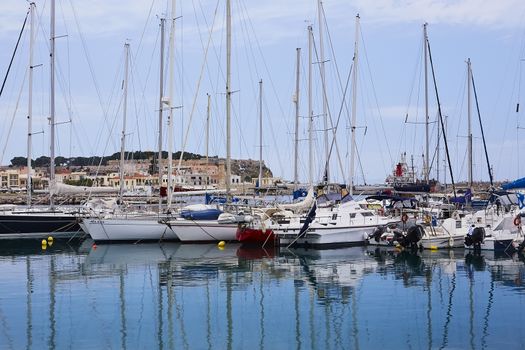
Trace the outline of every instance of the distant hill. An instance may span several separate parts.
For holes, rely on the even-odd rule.
[[[99,165],[107,165],[109,160],[116,160],[120,159],[120,151],[109,156],[99,157],[101,156],[83,157],[69,157],[56,156],[54,165],[62,167],[95,167]],[[251,159],[246,160],[240,159],[241,160],[232,159],[232,173],[240,176],[247,180],[253,177],[258,177],[259,169],[259,162]],[[135,160],[156,159],[158,152],[148,151],[137,151],[133,152],[125,152],[125,156],[127,160]],[[49,167],[50,162],[50,158],[46,156],[42,156],[32,160],[32,167]],[[11,161],[11,167],[22,167],[27,165],[27,157],[14,157]],[[184,160],[199,159],[205,158],[202,155],[189,152],[184,152],[183,157]],[[263,162],[263,176],[268,177],[274,176],[272,172]],[[180,159],[180,151],[173,153],[173,160]],[[163,151],[162,158],[167,159],[168,155],[168,151]],[[216,155],[209,159],[219,159]]]

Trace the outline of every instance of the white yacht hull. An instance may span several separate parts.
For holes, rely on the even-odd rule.
[[[374,231],[377,226],[372,226],[331,227],[320,227],[310,228],[304,236],[298,239],[297,238],[300,229],[296,229],[274,230],[274,233],[279,240],[279,244],[285,246],[295,243],[299,245],[325,246],[334,245],[361,245],[365,243],[365,238]]]
[[[158,218],[113,218],[105,219],[91,218],[83,219],[80,225],[83,230],[90,235],[94,241],[129,241],[178,240],[177,236],[167,225],[158,222]]]
[[[459,248],[464,246],[464,235],[462,232],[461,234],[449,235],[444,235],[440,234],[434,235],[426,235],[420,240],[419,245],[425,249],[444,249]]]
[[[177,220],[172,220],[166,225],[177,235],[181,242],[206,242],[229,241],[236,241],[236,235],[238,224],[221,224],[216,220],[204,220],[194,221],[182,219],[175,219]]]
[[[519,244],[523,241],[523,237],[511,232],[503,232],[493,231],[491,235],[486,236],[482,243],[479,245],[479,249],[482,250],[500,251],[513,252],[518,248]],[[478,249],[473,244],[469,246],[465,245],[465,249],[473,250]]]

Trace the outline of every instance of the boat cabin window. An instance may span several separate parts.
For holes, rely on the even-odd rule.
[[[336,213],[332,215],[332,220],[336,220],[337,218],[337,213]]]
[[[351,213],[349,214],[351,219],[354,219],[356,217],[356,213]]]
[[[456,228],[461,228],[462,227],[462,223],[461,220],[456,220]]]
[[[361,213],[361,214],[366,217],[369,217],[375,215],[371,212],[365,212],[367,211]]]

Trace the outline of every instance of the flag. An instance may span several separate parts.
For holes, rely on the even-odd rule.
[[[315,200],[310,210],[309,211],[305,221],[298,234],[298,238],[299,238],[303,237],[306,233],[311,223],[315,218],[316,214],[316,202]]]
[[[525,195],[521,193],[516,193],[516,194],[518,201],[519,209],[523,209],[525,206]]]

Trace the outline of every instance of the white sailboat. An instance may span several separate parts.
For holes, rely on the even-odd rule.
[[[364,209],[357,202],[352,200],[355,146],[356,102],[358,55],[359,27],[359,15],[356,15],[356,32],[353,69],[352,123],[351,159],[350,168],[350,194],[346,197],[342,195],[335,205],[321,206],[320,200],[316,200],[307,215],[291,215],[287,217],[273,217],[267,227],[272,230],[279,240],[280,244],[288,246],[293,244],[319,246],[364,244],[365,240],[378,226],[385,225],[396,221],[395,219],[379,216],[375,214],[372,210]],[[312,41],[312,29],[309,25],[308,31],[309,39],[309,50],[311,53]],[[310,162],[309,178],[311,184],[313,181],[312,162]],[[312,115],[310,101],[309,108],[310,120]],[[309,64],[311,68],[311,54],[309,54]],[[309,91],[312,88],[309,82]],[[310,149],[310,158],[313,153]],[[310,135],[312,129],[310,125]],[[309,79],[311,82],[311,73]]]
[[[82,219],[80,226],[87,233],[96,241],[141,241],[178,240],[177,235],[167,226],[159,222],[161,218],[159,213],[150,212],[146,213],[128,212],[125,211],[121,213],[108,215],[98,214],[92,217]],[[126,43],[126,55],[124,89],[123,126],[121,144],[120,198],[122,204],[122,198],[124,190],[124,163],[126,112],[126,98],[127,92],[129,44]],[[163,57],[164,35],[164,27],[165,19],[161,19],[161,62],[160,74],[163,75]],[[163,88],[161,84],[160,97],[162,102]],[[162,119],[162,112],[159,112],[159,118]],[[173,40],[173,32],[169,40]],[[159,161],[160,163],[161,153],[159,153]],[[169,55],[173,55],[172,50]],[[175,18],[173,15],[173,22]]]
[[[225,224],[220,216],[218,220],[190,220],[178,218],[167,221],[166,224],[179,238],[183,242],[199,242],[222,241],[231,241],[236,240],[236,235],[238,223],[227,219]],[[226,53],[226,147],[226,175],[225,179],[226,185],[226,196],[229,203],[231,200],[231,92],[231,34],[232,30],[231,15],[231,5],[230,0],[226,0],[226,44],[227,48]],[[232,216],[225,213],[220,215]]]
[[[64,209],[55,207],[54,198],[55,193],[54,189],[56,185],[55,180],[55,0],[52,0],[50,6],[50,125],[50,166],[49,191],[50,203],[49,207],[37,208],[32,207],[31,196],[31,161],[32,115],[33,75],[33,56],[35,35],[36,7],[35,3],[31,1],[29,10],[30,20],[29,78],[28,111],[28,128],[27,151],[28,170],[27,189],[27,208],[19,208],[11,207],[0,211],[0,238],[6,238],[10,239],[47,237],[51,234],[55,237],[73,237],[80,229],[77,223],[77,218],[79,214],[79,208]]]

